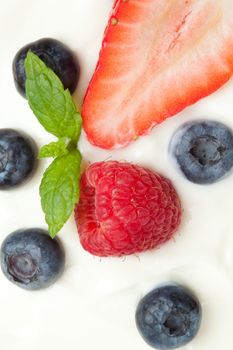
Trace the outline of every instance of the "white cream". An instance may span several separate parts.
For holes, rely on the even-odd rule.
[[[28,292],[14,286],[0,273],[0,347],[4,350],[35,350],[48,349],[117,350],[121,349],[136,350],[149,350],[148,346],[141,338],[136,329],[134,319],[137,302],[147,291],[163,282],[175,281],[186,284],[195,292],[203,307],[203,319],[199,335],[182,350],[207,350],[233,349],[232,324],[233,297],[233,225],[232,221],[233,201],[233,174],[211,186],[199,186],[187,181],[170,160],[168,153],[168,146],[172,135],[177,128],[188,120],[207,118],[224,122],[233,129],[233,80],[217,92],[188,108],[177,116],[156,127],[149,135],[141,138],[126,148],[114,152],[97,149],[89,144],[83,134],[79,145],[85,159],[91,162],[112,159],[126,160],[149,167],[163,174],[172,180],[182,200],[184,211],[183,223],[175,239],[157,250],[120,259],[113,258],[101,259],[93,257],[81,248],[73,219],[70,219],[59,235],[66,249],[66,269],[60,280],[50,288],[36,292]],[[11,68],[13,58],[18,49],[30,42],[43,37],[54,37],[67,43],[77,54],[80,60],[82,70],[81,79],[76,97],[80,103],[96,63],[103,33],[113,0],[68,0],[64,1],[46,0],[10,0],[1,2],[0,21],[0,41],[1,45],[0,66],[0,91],[1,127],[10,127],[23,130],[32,136],[39,146],[52,140],[51,135],[47,134],[32,114],[26,102],[17,92],[14,86]],[[1,234],[1,241],[11,232],[17,229],[27,227],[46,227],[40,205],[38,189],[42,174],[48,162],[43,160],[32,180],[16,190],[0,192]]]

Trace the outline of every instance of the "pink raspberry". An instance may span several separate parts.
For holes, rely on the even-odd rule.
[[[177,229],[181,221],[181,206],[179,198],[174,188],[169,180],[160,175],[142,167],[123,162],[111,161],[95,163],[89,166],[82,176],[81,181],[80,200],[75,209],[75,218],[81,243],[84,249],[94,255],[101,256],[120,256],[132,254],[154,248],[169,240]]]

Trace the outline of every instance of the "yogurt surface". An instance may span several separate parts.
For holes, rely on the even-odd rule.
[[[190,120],[205,119],[220,121],[233,129],[233,80],[231,79],[223,88],[153,129],[149,135],[141,137],[135,142],[125,148],[115,151],[102,150],[90,145],[85,136],[81,137],[79,147],[86,162],[93,162],[112,159],[129,161],[155,170],[171,179],[181,199],[183,206],[183,222],[173,241],[168,242],[159,249],[124,258],[111,258],[99,259],[84,251],[80,245],[73,217],[64,227],[59,235],[66,252],[66,266],[64,274],[53,286],[45,290],[34,292],[28,292],[17,287],[9,282],[0,271],[1,296],[0,301],[0,347],[5,350],[48,350],[52,348],[59,350],[93,349],[100,350],[149,350],[149,346],[143,341],[136,328],[134,319],[137,303],[145,293],[165,282],[177,282],[188,286],[200,300],[203,310],[203,317],[200,331],[194,340],[181,350],[204,350],[233,349],[232,324],[233,296],[233,223],[232,219],[233,203],[233,174],[212,185],[197,185],[186,180],[169,156],[168,147],[172,136],[179,126]],[[20,96],[15,88],[12,73],[12,63],[15,53],[25,44],[44,37],[52,37],[65,43],[76,53],[81,65],[81,78],[77,91],[74,96],[79,107],[96,64],[103,34],[112,5],[113,0],[68,0],[64,1],[46,0],[9,0],[1,3],[0,20],[0,40],[1,44],[0,71],[1,128],[12,128],[24,131],[34,139],[39,147],[53,140],[52,136],[45,131],[33,115],[25,99]],[[12,231],[22,228],[37,227],[47,228],[40,205],[38,190],[42,174],[50,161],[40,161],[37,171],[28,182],[15,190],[0,192],[1,233],[0,242]]]

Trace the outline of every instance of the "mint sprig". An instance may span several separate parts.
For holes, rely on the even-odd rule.
[[[81,155],[77,148],[77,144],[80,136],[82,120],[80,115],[77,111],[69,90],[65,90],[60,80],[52,70],[46,66],[38,56],[29,51],[25,60],[26,86],[26,94],[30,107],[40,123],[47,131],[56,136],[58,140],[42,147],[39,153],[39,158],[50,157],[55,158],[44,174],[41,182],[40,189],[41,204],[45,215],[45,219],[48,225],[51,237],[55,237],[70,216],[79,198],[79,181],[80,175]]]

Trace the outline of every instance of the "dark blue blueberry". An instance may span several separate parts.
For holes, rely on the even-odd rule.
[[[53,70],[63,83],[65,89],[69,89],[72,94],[75,90],[78,82],[80,71],[79,65],[73,54],[69,48],[62,43],[54,39],[49,38],[45,38],[31,43],[25,46],[18,51],[14,59],[13,64],[13,72],[15,84],[17,89],[21,95],[25,96],[25,76],[24,61],[26,57],[27,52],[30,50],[38,56],[47,66]]]
[[[10,187],[13,187],[25,181],[32,172],[35,166],[36,162],[36,147],[32,139],[17,131],[10,129],[0,129],[0,189],[6,189]]]
[[[215,182],[220,179],[229,172],[233,165],[233,133],[228,127],[221,123],[213,121],[196,121],[185,124],[177,131],[173,137],[170,147],[172,154],[175,158],[181,170],[184,174],[186,178],[192,182],[199,184],[210,184]]]
[[[36,228],[20,230],[11,233],[3,242],[1,249],[1,268],[6,277],[12,282],[22,288],[30,290],[35,290],[47,287],[54,283],[59,277],[63,271],[64,267],[64,252],[60,242],[56,239],[52,239],[44,230]]]
[[[152,291],[141,300],[136,311],[136,323],[139,331],[144,340],[151,346],[157,349],[162,350],[176,349],[190,342],[196,335],[199,329],[201,320],[201,308],[197,299],[187,289],[182,286],[176,285],[165,285],[167,286],[160,287]]]

